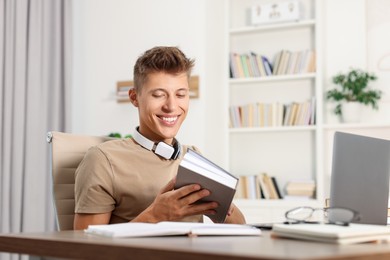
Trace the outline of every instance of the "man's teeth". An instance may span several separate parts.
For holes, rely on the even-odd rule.
[[[173,122],[177,120],[177,116],[175,117],[162,117],[163,120],[169,122]]]

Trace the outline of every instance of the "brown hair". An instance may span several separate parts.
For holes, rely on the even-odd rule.
[[[148,50],[139,57],[136,62],[134,68],[133,75],[134,87],[137,92],[143,85],[144,85],[148,78],[148,75],[155,72],[163,72],[171,74],[187,73],[188,79],[190,78],[191,71],[194,66],[194,60],[187,58],[183,52],[179,48],[175,47],[167,47],[159,46]]]

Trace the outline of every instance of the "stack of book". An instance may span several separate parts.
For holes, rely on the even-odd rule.
[[[308,73],[315,72],[315,52],[312,50],[306,50],[294,52],[287,50],[282,50],[276,55],[274,64],[273,75],[297,74],[304,73]]]
[[[230,125],[232,128],[247,127],[268,127],[272,126],[276,127],[280,126],[315,125],[315,99],[314,97],[309,100],[302,102],[293,102],[289,104],[282,104],[278,102],[270,103],[252,103],[244,105],[232,106],[229,107]]]
[[[274,176],[270,176],[266,173],[260,173],[262,174],[254,175],[240,176],[239,180],[239,184],[237,190],[235,198],[238,199],[282,199],[283,196],[280,189],[276,179]]]
[[[276,54],[273,64],[266,56],[252,52],[240,54],[233,52],[230,53],[230,70],[231,78],[266,77],[264,76],[280,75],[293,74],[310,73],[316,71],[316,56],[314,50],[306,50],[293,52],[288,50],[282,50]]]
[[[297,198],[301,197],[302,198],[313,198],[315,193],[315,190],[316,186],[314,180],[292,180],[287,183],[286,188],[286,193],[289,199],[291,197]]]
[[[250,53],[240,54],[233,52],[230,55],[230,66],[231,78],[260,77],[269,76],[273,74],[272,69],[272,65],[268,58],[264,56],[257,54],[253,52]]]

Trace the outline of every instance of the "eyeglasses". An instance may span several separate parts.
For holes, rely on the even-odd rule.
[[[352,222],[359,220],[360,216],[358,212],[351,209],[338,207],[321,208],[303,207],[298,207],[287,211],[285,214],[286,219],[286,223],[290,224],[307,223],[322,223],[339,225],[344,226],[348,226]]]

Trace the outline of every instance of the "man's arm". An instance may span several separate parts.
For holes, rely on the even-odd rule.
[[[108,224],[110,220],[111,215],[111,212],[106,213],[96,214],[85,214],[77,213],[75,214],[74,223],[74,230],[82,230],[88,228],[88,224],[89,225]]]
[[[175,177],[162,189],[155,199],[152,204],[130,222],[141,222],[156,223],[162,221],[176,221],[188,216],[204,214],[211,214],[215,213],[214,209],[218,206],[217,203],[213,202],[198,204],[194,203],[204,197],[208,196],[210,192],[202,189],[199,185],[195,184],[186,186],[174,191]],[[88,225],[99,224],[109,224],[111,215],[111,212],[98,214],[85,214],[75,213],[74,228],[76,230],[88,228]]]

